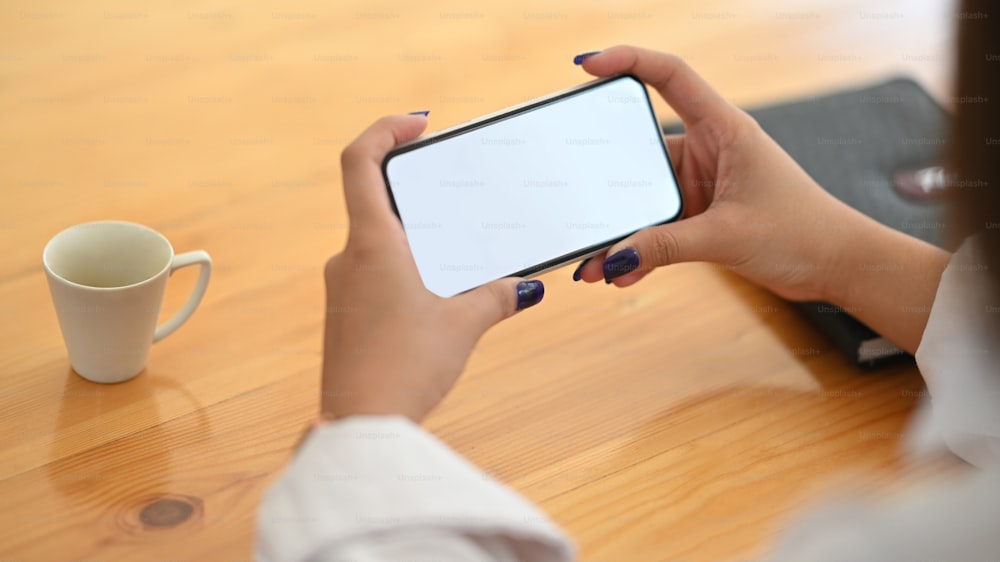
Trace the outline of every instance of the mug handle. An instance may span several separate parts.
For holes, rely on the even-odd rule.
[[[182,308],[171,318],[156,328],[152,342],[157,342],[172,333],[178,328],[189,318],[200,303],[206,291],[211,274],[212,262],[208,253],[202,250],[197,250],[174,256],[170,269],[169,276],[178,269],[191,265],[200,264],[199,278],[191,295]]]

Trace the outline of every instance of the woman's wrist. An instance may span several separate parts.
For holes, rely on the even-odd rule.
[[[334,422],[339,418],[331,416],[321,411],[318,416],[311,421],[309,423],[304,430],[293,448],[293,451],[298,451],[312,432],[325,424]]]
[[[823,299],[855,317],[909,353],[915,352],[923,333],[942,273],[951,258],[950,253],[857,213],[859,218],[851,228],[845,230],[845,237],[838,241],[840,249],[823,292]]]
[[[873,260],[876,239],[879,233],[871,228],[875,221],[843,203],[837,200],[836,219],[829,222],[829,232],[824,234],[824,247],[830,256],[826,267],[817,271],[816,280],[820,300],[845,308],[851,308],[851,302],[855,300],[852,293],[856,286],[860,263]]]
[[[408,418],[416,423],[420,423],[422,416],[416,405],[395,399],[389,392],[376,396],[367,396],[362,393],[342,390],[336,390],[330,391],[324,390],[320,403],[319,418],[329,421],[354,416],[402,416]]]

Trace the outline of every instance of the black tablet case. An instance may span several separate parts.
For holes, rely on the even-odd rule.
[[[836,197],[882,223],[945,248],[943,207],[940,203],[914,199],[900,193],[894,186],[893,178],[896,172],[919,169],[940,164],[947,136],[949,114],[915,81],[905,78],[895,78],[874,85],[806,99],[747,110],[764,129],[821,185]],[[859,366],[871,367],[905,355],[902,351],[844,311],[825,302],[794,303],[802,314],[828,335],[832,342]],[[664,125],[665,134],[684,132],[681,124]]]

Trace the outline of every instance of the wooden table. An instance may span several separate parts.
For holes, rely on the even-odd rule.
[[[283,466],[317,402],[322,310],[321,264],[345,241],[346,218],[341,193],[338,151],[370,122],[382,114],[428,109],[433,130],[588,79],[569,59],[576,53],[625,42],[681,53],[735,103],[750,104],[816,93],[901,72],[912,73],[938,95],[947,93],[951,24],[943,3],[886,2],[875,5],[769,0],[749,5],[714,1],[601,3],[511,1],[495,5],[445,1],[197,3],[25,0],[0,5],[0,477],[0,560],[244,560],[251,557],[257,502]],[[904,472],[895,450],[922,382],[911,364],[867,375],[856,370],[781,300],[712,265],[690,264],[663,269],[629,290],[571,283],[569,269],[545,275],[546,303],[496,328],[482,341],[460,383],[425,425],[486,471],[538,503],[576,538],[584,561],[719,560],[759,555],[833,476],[849,470],[857,483],[892,480]],[[165,232],[179,252],[203,247],[215,257],[215,274],[202,307],[182,330],[154,347],[146,372],[128,383],[105,387],[82,380],[70,368],[39,261],[51,235],[74,223],[112,218],[142,222]],[[164,313],[178,309],[194,282],[195,272],[184,270],[171,281]]]

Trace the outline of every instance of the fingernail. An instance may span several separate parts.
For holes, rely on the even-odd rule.
[[[523,281],[517,284],[516,288],[517,300],[517,310],[522,310],[533,306],[539,303],[542,299],[544,295],[544,286],[542,282],[537,280]]]
[[[578,266],[573,273],[572,277],[575,282],[581,280],[581,275],[582,269],[594,258],[590,257],[582,261]]]
[[[422,111],[418,111],[410,112],[409,115],[417,115],[428,116],[429,112],[429,110],[420,110]]]
[[[640,261],[639,254],[635,249],[627,248],[615,253],[607,258],[603,264],[603,271],[606,283],[610,284],[612,279],[622,276],[635,270],[639,267]]]
[[[577,55],[573,58],[573,64],[577,65],[581,65],[583,61],[589,57],[593,56],[602,52],[598,50],[599,51],[593,51],[584,53]]]

